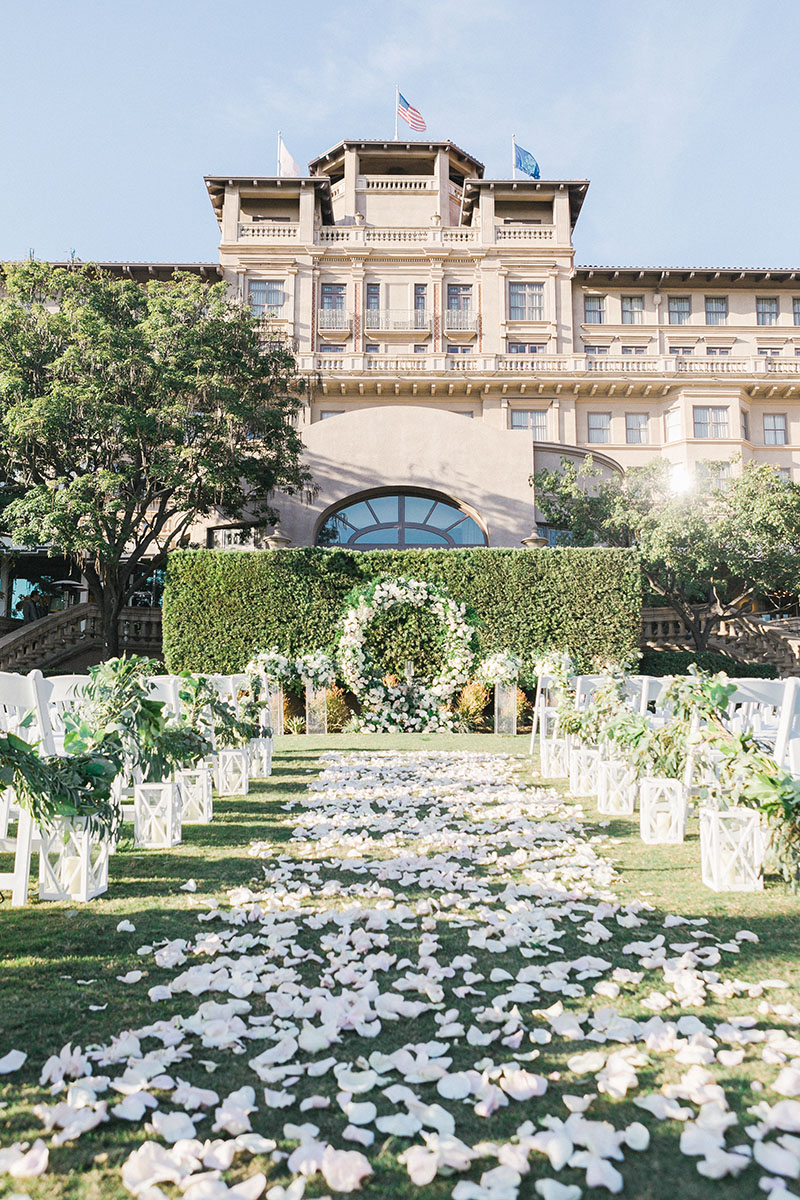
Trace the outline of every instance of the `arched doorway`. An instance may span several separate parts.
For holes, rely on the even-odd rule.
[[[487,533],[471,513],[454,500],[436,492],[411,489],[380,489],[348,498],[324,515],[316,536],[317,545],[363,550],[387,549],[479,547],[488,545]]]

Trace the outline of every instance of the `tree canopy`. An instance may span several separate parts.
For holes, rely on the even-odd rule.
[[[563,539],[582,545],[602,544],[638,548],[647,586],[682,617],[699,651],[704,649],[721,621],[742,612],[748,599],[757,594],[796,594],[800,577],[800,487],[782,479],[771,465],[748,463],[722,486],[711,486],[712,473],[699,472],[695,486],[678,493],[671,486],[669,464],[660,459],[620,475],[604,476],[589,456],[580,467],[565,458],[560,471],[542,471],[533,476],[537,505],[547,521],[564,532]]]
[[[292,420],[302,401],[293,355],[276,342],[264,347],[259,322],[230,295],[226,283],[209,283],[188,272],[145,284],[107,274],[90,265],[60,268],[34,261],[4,266],[6,296],[0,300],[0,459],[6,495],[2,522],[18,543],[49,545],[72,560],[84,574],[101,610],[107,652],[116,653],[118,615],[127,598],[176,546],[188,544],[189,531],[198,518],[217,512],[221,519],[271,523],[277,518],[269,496],[274,490],[297,491],[310,482],[300,459],[301,442]]]

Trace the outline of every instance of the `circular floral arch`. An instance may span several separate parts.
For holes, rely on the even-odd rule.
[[[446,711],[446,703],[468,679],[474,656],[472,648],[474,628],[464,605],[455,601],[443,590],[426,581],[403,578],[374,580],[351,595],[342,623],[339,644],[339,663],[345,683],[362,703],[361,727],[369,731],[409,730],[413,731],[451,728],[452,715]],[[425,680],[413,679],[398,685],[386,684],[367,646],[367,635],[371,623],[378,614],[402,605],[424,608],[440,621],[443,632],[443,666],[433,678]]]

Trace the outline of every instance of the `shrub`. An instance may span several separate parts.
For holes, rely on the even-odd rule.
[[[329,732],[340,732],[352,717],[352,711],[347,700],[347,694],[343,688],[335,684],[328,689],[327,700],[327,723]]]
[[[702,652],[646,649],[643,654],[638,669],[641,674],[656,676],[677,675],[686,674],[690,665],[696,665],[699,669],[713,674],[722,671],[731,677],[755,677],[773,679],[778,677],[778,669],[772,664],[755,664],[743,662],[725,654],[713,651]]]
[[[319,548],[304,548],[252,553],[202,550],[174,552],[169,558],[164,599],[164,650],[168,669],[229,673],[241,670],[256,651],[275,646],[292,658],[315,649],[333,652],[345,598],[352,588],[380,575],[425,579],[446,589],[453,599],[463,602],[479,616],[478,659],[503,649],[524,659],[523,687],[531,682],[535,658],[550,649],[569,649],[581,670],[597,657],[624,659],[638,649],[641,617],[640,574],[635,551],[615,549],[563,547],[536,551],[491,548],[362,552]],[[402,661],[386,666],[403,667],[406,658],[413,660],[418,676],[435,672],[436,639],[421,620],[417,629],[402,630]],[[380,628],[374,636],[383,646],[392,642]]]
[[[464,723],[469,730],[482,730],[488,726],[487,710],[491,701],[491,693],[488,687],[476,679],[467,683],[458,696],[454,707],[457,715]]]

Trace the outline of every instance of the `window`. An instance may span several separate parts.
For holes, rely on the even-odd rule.
[[[610,429],[611,417],[609,413],[590,413],[588,415],[588,443],[608,443],[610,440]]]
[[[414,284],[414,307],[415,311],[425,311],[427,307],[427,285],[423,284]]]
[[[586,345],[584,348],[586,355],[608,355],[609,351],[609,346],[593,345]]]
[[[448,344],[446,348],[447,355],[467,355],[472,353],[472,348],[470,345]]]
[[[255,316],[280,317],[285,297],[284,282],[277,280],[249,280],[248,295],[251,312]]]
[[[668,298],[668,320],[670,325],[681,325],[689,323],[691,315],[691,297],[676,297],[672,296]]]
[[[374,354],[379,353],[381,348],[379,344],[371,343],[365,343],[365,353],[370,354]]]
[[[762,357],[771,358],[780,356],[781,351],[779,347],[758,347],[758,355]]]
[[[694,406],[693,410],[694,438],[728,438],[728,407],[720,407]]]
[[[746,410],[741,410],[741,430],[743,439],[748,441],[750,440],[749,425],[749,412]]]
[[[598,357],[609,356],[609,346],[589,345],[585,345],[584,349],[587,356],[587,366],[588,370],[597,369],[598,364],[597,361]]]
[[[673,409],[666,412],[664,416],[665,442],[672,442],[678,440],[681,435],[681,415],[679,409]]]
[[[325,344],[324,349],[324,353],[332,353],[336,354],[345,352],[345,344]]]
[[[645,346],[637,346],[623,345],[621,348],[621,352],[623,356],[641,356],[645,354]]]
[[[530,430],[534,441],[542,441],[547,440],[547,415],[546,410],[523,410],[515,409],[510,412],[510,428],[515,429],[525,429]]]
[[[547,343],[531,343],[509,342],[507,346],[508,353],[515,354],[541,354],[546,352],[547,347]]]
[[[800,298],[796,297],[792,300],[793,310],[793,322],[796,326],[800,324]]]
[[[707,325],[726,325],[728,314],[728,297],[705,297],[705,319]]]
[[[544,320],[543,303],[543,284],[537,283],[509,282],[509,319],[513,321],[540,321]]]
[[[472,307],[472,284],[447,284],[447,308],[449,312],[463,312],[470,311]]]
[[[693,346],[670,346],[669,353],[677,357],[686,356],[691,356],[693,353]]]
[[[648,435],[648,415],[644,413],[625,413],[626,427],[626,442],[629,444],[647,444],[649,440]]]
[[[785,414],[764,414],[764,445],[787,445],[787,423]]]
[[[597,295],[584,295],[584,322],[587,324],[603,324],[605,317],[605,297]]]
[[[324,311],[343,311],[345,307],[345,296],[346,290],[344,284],[326,283],[321,284],[321,306]],[[379,285],[368,285],[368,287]]]
[[[474,414],[472,410],[448,410],[455,415],[460,415],[469,418],[473,418]]]
[[[757,324],[760,326],[775,325],[778,321],[778,297],[771,297],[769,298],[756,298],[756,312]]]
[[[730,479],[731,475],[730,463],[709,461],[698,463],[695,470],[696,478],[699,484],[709,489],[719,489]]]
[[[727,347],[722,347],[706,346],[706,355],[710,357],[728,357],[730,354],[730,349]]]
[[[622,318],[622,324],[626,325],[641,324],[643,319],[644,303],[644,298],[641,296],[623,296],[621,300]]]
[[[426,494],[404,491],[391,493],[374,493],[344,504],[327,519],[317,537],[317,544],[343,546],[358,550],[434,546],[439,548],[486,546],[486,537],[477,522],[454,503],[436,494]],[[461,409],[461,415],[469,415]]]
[[[342,415],[344,410],[322,410],[319,415],[320,419],[324,420],[332,418],[338,415]]]
[[[367,283],[366,288],[366,307],[368,312],[372,312],[379,311],[380,307],[380,283]]]
[[[791,469],[787,467],[782,468],[776,468],[777,473],[779,477],[782,481],[787,483],[791,481]]]
[[[414,354],[423,354],[427,353],[427,344],[414,344],[413,348]]]

